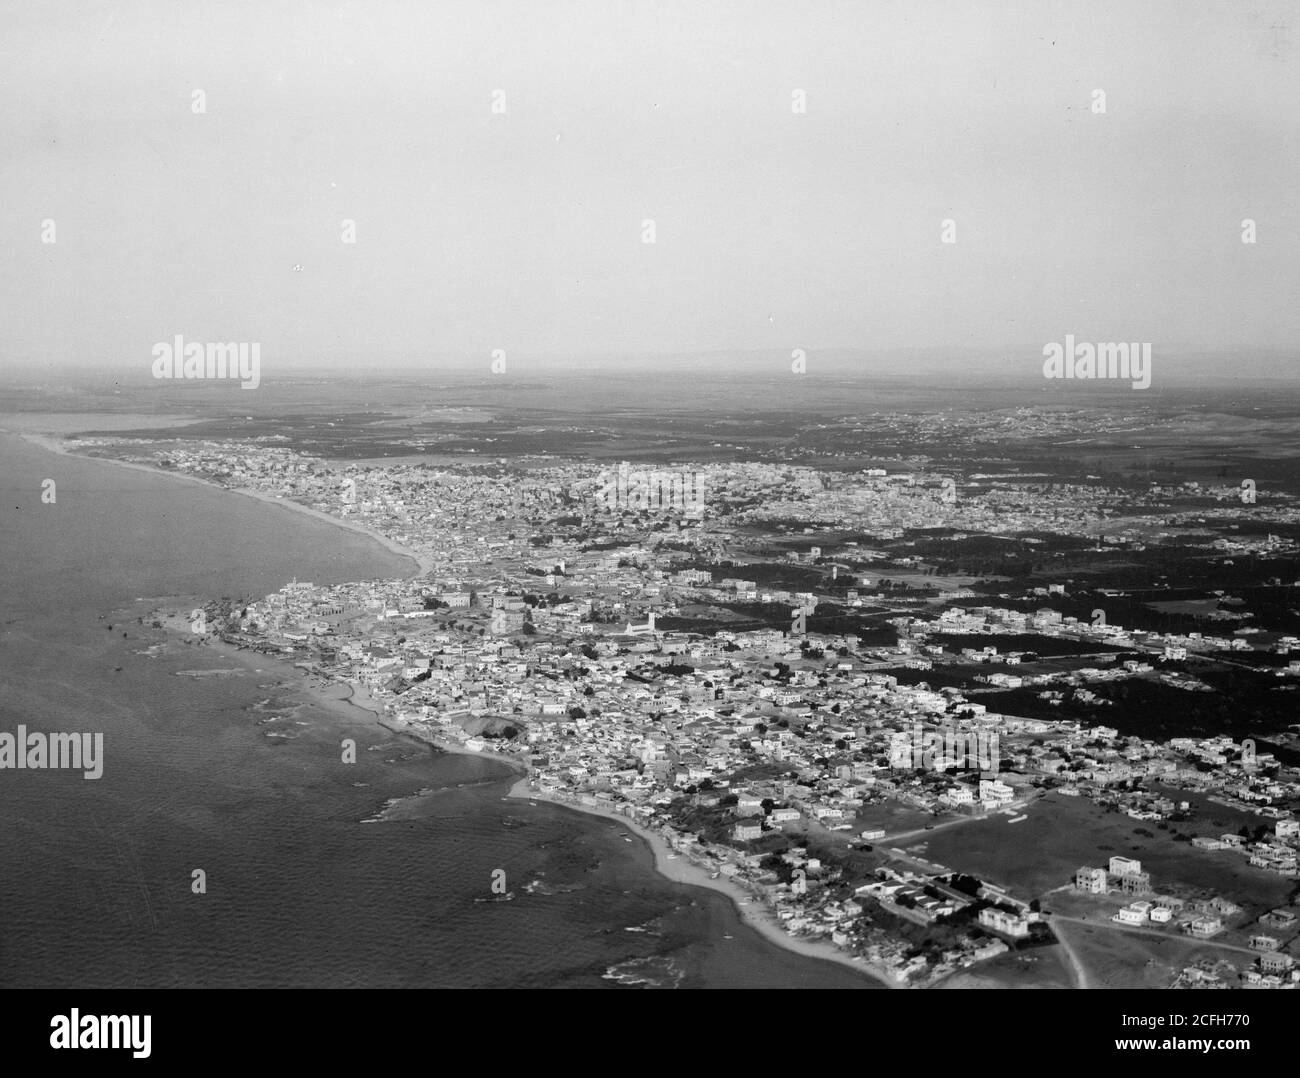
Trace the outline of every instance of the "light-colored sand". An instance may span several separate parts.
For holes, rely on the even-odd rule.
[[[508,796],[549,803],[615,821],[643,839],[653,852],[656,871],[673,882],[710,889],[722,893],[731,899],[744,922],[771,942],[803,956],[832,961],[874,978],[887,987],[906,987],[887,970],[864,960],[855,960],[830,942],[793,936],[787,932],[770,907],[739,883],[724,876],[712,877],[709,871],[674,852],[659,834],[616,812],[559,799],[532,789],[528,775],[516,781]]]
[[[484,757],[521,773],[507,795],[519,799],[541,801],[615,821],[644,840],[652,851],[656,870],[672,882],[715,890],[731,899],[744,922],[774,944],[804,956],[835,962],[876,979],[886,987],[907,987],[885,969],[868,962],[855,960],[829,942],[791,936],[763,900],[727,877],[711,878],[709,871],[673,851],[661,835],[617,813],[552,797],[531,788],[531,768],[523,761],[506,754],[476,751],[443,739],[435,739],[434,744],[443,752]],[[366,689],[341,681],[326,682],[281,658],[252,653],[217,640],[205,645],[215,653],[235,656],[297,682],[296,689],[347,722],[376,723],[393,732],[401,732],[382,722],[382,707]]]
[[[862,960],[855,960],[829,942],[796,937],[787,932],[771,909],[737,882],[721,875],[713,879],[708,871],[672,851],[663,837],[620,814],[553,798],[531,789],[528,769],[522,762],[498,753],[477,752],[448,742],[436,746],[446,752],[487,757],[524,772],[508,793],[511,797],[542,801],[614,820],[643,839],[653,852],[656,871],[673,882],[702,887],[722,893],[731,899],[744,922],[771,942],[800,955],[835,962],[876,979],[885,987],[904,987],[889,971]],[[394,553],[411,559],[417,566],[414,577],[429,572],[426,560],[372,529],[292,501],[257,492],[224,487],[204,479],[141,464],[105,458],[101,458],[119,466],[203,484],[297,511],[373,538]],[[263,657],[267,664],[295,671],[303,692],[338,713],[344,704],[368,713],[377,721],[382,711],[370,694],[351,685],[351,696],[339,696],[339,682],[322,687],[307,674],[271,657]],[[58,439],[28,432],[18,432],[26,440],[54,452],[74,456]],[[222,644],[212,646],[235,653],[235,648]]]
[[[434,739],[434,746],[447,753],[477,756],[492,760],[521,773],[507,795],[513,798],[542,802],[612,820],[643,839],[652,851],[656,870],[672,882],[706,888],[730,897],[744,922],[771,942],[800,955],[835,962],[872,977],[887,987],[906,987],[887,970],[864,960],[855,960],[830,942],[792,936],[762,899],[728,877],[712,878],[708,870],[675,853],[661,835],[618,813],[549,796],[531,788],[531,769],[525,762],[506,754],[476,751],[443,739]],[[364,688],[337,681],[321,684],[320,679],[277,657],[256,655],[258,664],[297,680],[300,691],[348,722],[378,723],[392,732],[402,732],[382,722],[382,707]],[[218,641],[207,645],[217,652],[253,660],[253,654]]]
[[[521,774],[521,778],[517,781],[527,784],[530,767],[518,759],[507,754],[475,751],[440,739],[434,742],[435,746],[441,751],[449,753],[482,757],[498,762]]]
[[[307,674],[300,669],[294,668],[293,673],[300,679],[297,690],[322,706],[341,714],[353,721],[374,724],[382,717],[382,709],[366,690],[342,681],[331,681],[322,683],[315,676]]]
[[[410,574],[412,578],[422,577],[432,570],[432,559],[404,547],[377,530],[362,524],[318,510],[293,500],[262,492],[224,486],[200,477],[152,466],[105,457],[92,457],[70,451],[59,439],[36,433],[17,432],[24,440],[55,453],[93,460],[101,460],[117,466],[168,477],[181,481],[197,483],[307,515],[322,521],[369,537],[391,552],[412,561],[416,567]]]

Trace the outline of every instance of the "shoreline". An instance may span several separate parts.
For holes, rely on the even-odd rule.
[[[410,738],[417,742],[434,748],[445,754],[474,756],[498,762],[520,777],[515,784],[526,782],[532,773],[531,767],[522,760],[507,753],[488,752],[469,749],[453,741],[432,735],[424,736],[413,730],[403,726],[391,725],[380,715],[378,724],[393,733]]]
[[[209,488],[251,498],[265,504],[281,507],[339,527],[374,540],[391,553],[410,560],[416,566],[407,579],[416,579],[426,576],[434,567],[428,558],[402,546],[376,529],[329,514],[285,497],[278,497],[264,492],[226,486],[201,477],[134,462],[73,452],[51,435],[11,430],[0,432],[14,435],[39,448],[64,456],[93,461],[97,461],[154,475],[160,475],[203,485]]]
[[[640,838],[651,851],[654,871],[671,882],[711,890],[727,897],[743,923],[768,941],[802,957],[834,962],[874,981],[882,988],[908,988],[886,969],[864,959],[856,960],[832,942],[792,936],[763,900],[729,878],[720,875],[716,878],[681,854],[669,859],[674,852],[663,837],[636,821],[616,812],[572,802],[531,788],[532,766],[510,754],[472,750],[437,736],[423,737],[408,729],[389,725],[380,717],[379,724],[384,728],[450,754],[475,756],[498,762],[518,775],[505,796],[513,799],[540,802],[618,823]]]
[[[320,703],[343,720],[377,726],[449,754],[473,755],[496,761],[518,776],[505,796],[546,803],[619,823],[643,841],[651,852],[654,871],[670,882],[707,889],[727,896],[742,922],[770,943],[803,957],[836,963],[865,976],[883,988],[906,987],[888,971],[865,960],[856,960],[830,941],[791,936],[765,902],[728,877],[712,878],[706,870],[672,851],[665,839],[639,822],[615,812],[562,799],[531,789],[532,767],[510,754],[472,750],[446,739],[420,734],[388,722],[379,702],[347,680],[311,673],[283,657],[259,653],[214,639],[206,646],[249,662],[259,661],[275,669],[304,695]],[[207,479],[134,462],[75,453],[50,435],[8,430],[4,431],[52,453],[90,460],[97,460],[155,475],[169,476],[290,509],[375,540],[386,549],[415,563],[412,580],[430,571],[425,559],[371,528],[338,518],[287,498],[225,486]],[[339,685],[348,686],[348,696],[333,695]],[[316,684],[316,678],[324,678],[325,684]]]
[[[707,871],[678,853],[671,861],[668,856],[674,852],[660,835],[640,823],[618,813],[561,799],[532,789],[529,784],[531,769],[513,784],[507,796],[546,803],[619,823],[641,839],[652,852],[655,871],[671,882],[712,890],[728,897],[742,922],[769,942],[804,957],[834,962],[876,981],[883,988],[907,988],[887,970],[866,960],[855,960],[833,943],[790,935],[764,901],[727,877],[712,878]]]
[[[663,837],[636,821],[616,812],[565,800],[531,788],[533,769],[528,763],[509,754],[474,750],[436,735],[425,736],[388,720],[377,701],[366,691],[363,703],[355,685],[346,680],[329,678],[325,685],[314,684],[318,677],[284,658],[256,653],[219,640],[206,645],[215,651],[249,660],[256,656],[294,683],[295,689],[333,711],[342,721],[371,725],[447,754],[474,756],[499,763],[516,776],[507,793],[507,798],[545,803],[620,824],[641,839],[651,852],[654,871],[669,882],[711,890],[727,897],[743,923],[771,943],[800,956],[834,962],[871,979],[884,988],[908,988],[887,970],[865,960],[855,960],[830,941],[796,937],[787,932],[764,901],[727,877],[712,878],[707,871],[680,854],[669,860],[674,852]],[[331,694],[338,685],[349,689],[346,697]]]
[[[389,728],[383,724],[383,714],[376,701],[366,692],[359,694],[355,685],[343,679],[326,677],[306,670],[290,657],[238,646],[214,636],[205,641],[196,651],[196,656],[207,654],[224,657],[239,663],[241,670],[261,670],[288,684],[292,691],[319,705],[346,723]],[[178,596],[164,596],[149,601],[158,603],[150,613],[160,621],[166,642],[173,643],[185,638],[185,629],[177,625],[174,617],[163,616],[161,607],[173,605]],[[120,618],[138,617],[138,609],[132,605],[115,612]],[[347,688],[347,696],[334,694],[338,688]],[[197,670],[191,673],[203,676],[214,671]]]

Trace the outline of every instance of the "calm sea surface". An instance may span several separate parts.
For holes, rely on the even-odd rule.
[[[6,569],[0,594],[0,728],[104,732],[104,775],[96,782],[61,771],[0,770],[0,987],[243,986],[617,987],[625,985],[739,987],[875,987],[850,969],[786,953],[744,926],[724,896],[663,881],[641,841],[625,842],[618,823],[503,798],[513,778],[491,760],[439,754],[305,700],[282,665],[173,642],[135,620],[163,597],[261,596],[296,578],[318,582],[405,576],[411,563],[346,530],[213,488],[52,453],[0,434],[0,548]],[[403,798],[384,823],[361,824],[390,798]],[[357,764],[340,763],[341,738],[357,739]],[[495,869],[504,869],[511,900],[491,894]],[[57,481],[57,504],[41,504],[41,481]],[[192,893],[193,871],[206,874],[206,894]],[[197,670],[234,670],[207,678],[177,673]]]

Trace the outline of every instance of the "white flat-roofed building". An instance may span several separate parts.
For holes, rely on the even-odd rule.
[[[1030,930],[1028,919],[1018,914],[1008,912],[995,907],[987,907],[979,911],[978,920],[981,925],[1003,934],[1018,938],[1029,935]]]
[[[1217,917],[1202,917],[1189,922],[1184,926],[1187,933],[1196,938],[1208,938],[1217,934],[1223,930],[1223,921]]]
[[[979,786],[979,798],[985,804],[1004,804],[1014,800],[1014,792],[1011,787],[1000,780],[993,780],[981,779]]]
[[[1121,856],[1112,856],[1109,862],[1109,872],[1114,875],[1121,876],[1138,876],[1141,872],[1141,861]]]

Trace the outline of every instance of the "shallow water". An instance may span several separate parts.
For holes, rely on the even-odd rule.
[[[366,538],[308,517],[197,484],[51,453],[1,434],[0,539],[7,571],[0,601],[0,728],[104,732],[104,775],[94,782],[66,770],[0,772],[0,986],[377,986],[488,987],[762,986],[875,987],[873,980],[846,968],[788,953],[746,928],[725,896],[664,881],[642,842],[623,843],[618,823],[502,797],[514,779],[501,764],[475,757],[440,754],[299,695],[291,669],[254,656],[184,645],[134,621],[152,605],[139,597],[266,594],[294,578],[319,582],[407,575],[409,564]],[[357,739],[356,764],[342,764],[339,743],[344,736]],[[57,480],[57,504],[40,503],[43,478]],[[492,893],[493,872],[503,869],[510,899]],[[383,822],[361,825],[396,797]],[[244,671],[195,677],[178,671]],[[205,893],[195,893],[195,870],[202,871]]]

